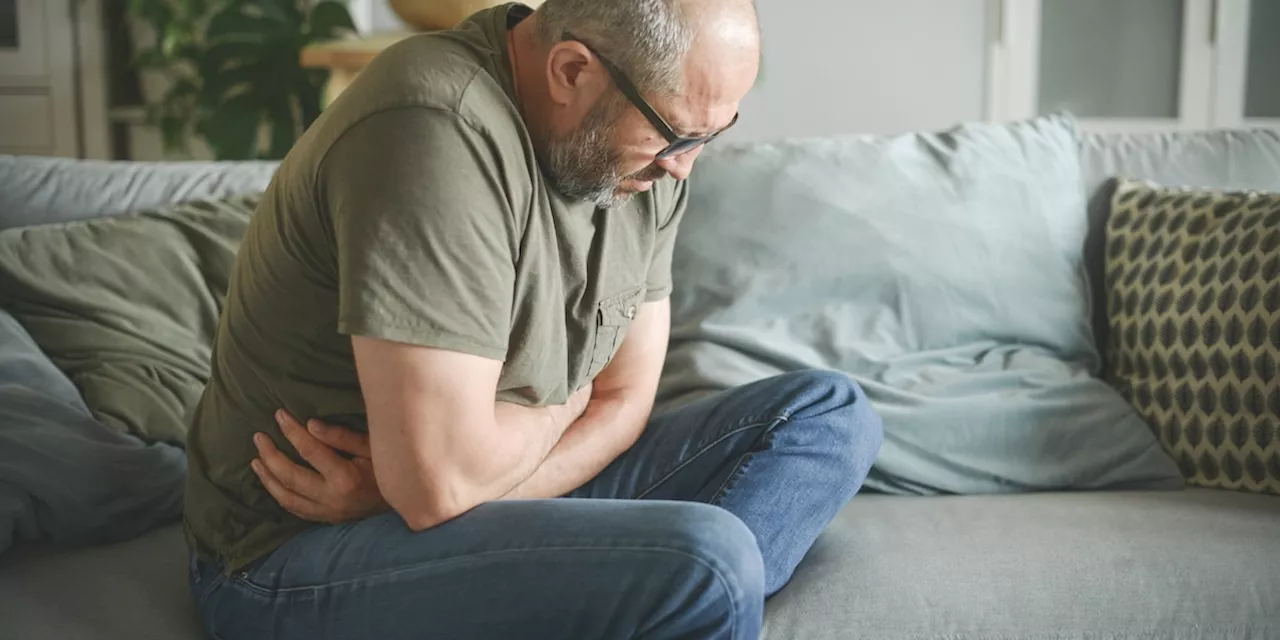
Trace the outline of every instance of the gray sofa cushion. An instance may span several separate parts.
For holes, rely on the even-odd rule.
[[[164,527],[123,543],[69,551],[30,546],[16,548],[8,556],[0,556],[0,637],[69,640],[199,640],[204,638],[187,583],[188,557],[180,524]]]
[[[19,323],[7,313],[0,310],[0,555],[15,540],[44,540],[63,545],[100,543],[129,539],[160,524],[175,521],[180,515],[187,460],[180,449],[162,444],[145,445],[136,438],[114,432],[94,419],[70,380],[47,359]]]
[[[954,497],[861,496],[842,511],[800,566],[791,583],[767,603],[765,640],[933,639],[1108,640],[1257,640],[1280,637],[1280,535],[1280,498],[1197,489],[1177,492],[1045,494]],[[14,637],[54,637],[66,640],[191,640],[202,637],[186,584],[187,561],[179,527],[172,526],[120,545],[54,554],[26,548],[0,560],[0,618]]]
[[[826,531],[798,569],[792,582],[767,604],[767,640],[874,638],[878,640],[967,639],[1260,640],[1280,637],[1280,498],[1200,489],[1173,492],[1044,494],[931,498],[856,497]]]
[[[1232,190],[1256,190],[1280,192],[1280,131],[1259,129],[1169,133],[1120,134],[1089,133],[1082,138],[1081,155],[1083,179],[1088,198],[1089,231],[1084,252],[1092,294],[1092,322],[1098,345],[1106,345],[1109,338],[1103,277],[1105,230],[1110,201],[1114,188],[1113,177],[1126,176],[1165,185]]]
[[[111,162],[0,155],[0,229],[37,224],[68,221],[140,211],[187,200],[222,197],[265,190],[278,166],[276,162],[196,162],[174,163]]]

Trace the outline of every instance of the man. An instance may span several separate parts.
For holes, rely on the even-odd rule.
[[[881,425],[859,389],[843,375],[805,371],[758,382],[649,418],[668,339],[671,248],[686,201],[685,181],[702,145],[732,124],[757,71],[759,32],[751,0],[549,0],[536,12],[515,4],[480,12],[455,31],[411,38],[383,53],[311,128],[283,162],[241,247],[217,337],[212,376],[191,426],[186,514],[193,595],[211,635],[222,638],[753,638],[760,632],[764,598],[782,588],[819,533],[861,485],[881,442]]]

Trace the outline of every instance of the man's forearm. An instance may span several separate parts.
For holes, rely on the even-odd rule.
[[[395,475],[375,464],[374,469],[379,486],[399,487],[399,499],[383,490],[384,497],[414,530],[423,530],[453,518],[484,502],[500,499],[532,476],[561,439],[566,430],[583,411],[588,391],[574,396],[567,405],[530,407],[501,402],[495,403],[492,425],[477,431],[486,434],[483,440],[476,443],[478,455],[454,458],[448,473],[421,473],[431,468],[425,465],[415,468],[417,474]],[[469,465],[458,464],[463,460],[471,460]]]
[[[619,394],[594,397],[582,416],[572,424],[533,473],[506,495],[502,499],[536,499],[560,497],[581,486],[596,476],[615,459],[635,443],[647,423],[653,403],[629,398]]]

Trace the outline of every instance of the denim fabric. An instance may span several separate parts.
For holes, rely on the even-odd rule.
[[[654,418],[637,444],[590,482],[562,499],[490,502],[428,531],[413,533],[394,512],[357,522],[310,529],[244,570],[229,576],[216,567],[192,558],[190,586],[209,633],[215,638],[554,638],[758,638],[765,598],[781,589],[823,528],[861,487],[882,441],[882,425],[859,388],[842,374],[810,371],[782,375],[715,395]]]

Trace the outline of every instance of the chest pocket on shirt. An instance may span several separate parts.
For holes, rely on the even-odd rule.
[[[639,311],[645,289],[641,286],[613,296],[599,303],[596,315],[596,323],[589,372],[592,379],[607,365],[623,342],[628,328]]]

